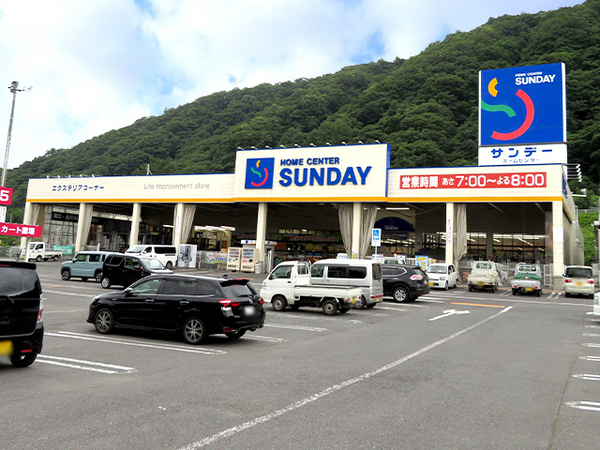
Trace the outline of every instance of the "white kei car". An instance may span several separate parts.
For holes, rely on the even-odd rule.
[[[428,276],[430,287],[437,288],[441,288],[447,290],[451,287],[456,288],[458,283],[458,272],[453,264],[439,263],[435,263],[428,266],[426,272]]]

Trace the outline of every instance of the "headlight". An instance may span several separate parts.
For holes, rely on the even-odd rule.
[[[441,281],[445,281],[446,279],[446,277],[444,276],[442,276],[438,279]]]

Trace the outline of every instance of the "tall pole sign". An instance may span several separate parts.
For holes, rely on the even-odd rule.
[[[564,63],[549,64],[480,71],[479,89],[479,165],[514,165],[567,163],[567,153],[565,67]]]

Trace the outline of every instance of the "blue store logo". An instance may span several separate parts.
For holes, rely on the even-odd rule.
[[[246,189],[271,189],[273,186],[274,168],[275,158],[254,158],[252,159],[247,159],[245,186]]]

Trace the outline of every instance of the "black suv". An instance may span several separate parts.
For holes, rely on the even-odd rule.
[[[421,295],[430,293],[429,279],[425,272],[418,266],[401,265],[395,264],[386,265],[382,265],[383,277],[383,283],[384,295],[393,297],[396,302],[406,302],[415,300]]]
[[[172,274],[173,271],[165,268],[163,264],[156,258],[145,258],[120,254],[114,254],[107,257],[102,268],[101,286],[106,289],[110,288],[113,284],[126,287],[144,277],[155,274]]]
[[[42,319],[43,303],[41,285],[36,270],[36,264],[32,263],[5,261],[0,261],[0,355],[9,357],[14,367],[26,367],[32,364],[42,349],[44,329]]]
[[[247,330],[253,331],[264,326],[265,314],[263,300],[246,279],[215,278],[185,275],[153,275],[139,281],[123,291],[103,294],[94,298],[89,310],[87,322],[94,324],[97,331],[102,334],[109,333],[116,327],[179,332],[187,343],[198,344],[204,341],[208,335],[222,333],[231,339],[237,339],[244,335]]]

